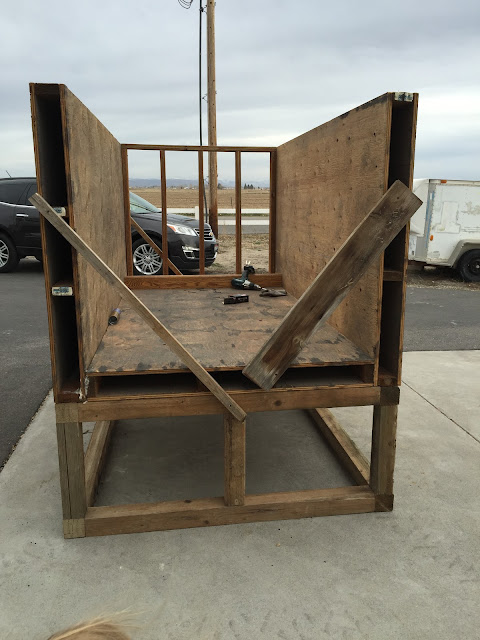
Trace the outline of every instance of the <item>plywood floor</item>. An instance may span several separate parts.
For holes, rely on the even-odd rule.
[[[249,292],[250,302],[238,305],[222,305],[223,299],[234,292],[231,288],[221,289],[207,289],[141,290],[136,292],[138,296],[205,368],[210,371],[235,370],[242,369],[260,348],[296,300],[291,296],[275,298],[263,298],[255,291]],[[109,326],[97,351],[87,371],[89,375],[111,375],[176,372],[188,370],[178,358],[132,309],[122,307],[122,313],[117,325]],[[292,367],[303,367],[373,363],[373,359],[328,324],[314,334],[304,349],[294,361]]]

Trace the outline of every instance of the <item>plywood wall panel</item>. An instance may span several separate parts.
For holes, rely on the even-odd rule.
[[[103,125],[63,84],[61,90],[62,118],[63,118],[67,191],[71,224],[75,230],[121,279],[126,276],[124,205],[121,154],[121,145]],[[76,296],[81,370],[88,366],[106,330],[110,311],[119,304],[119,296],[81,256],[74,256],[74,281]]]
[[[282,273],[286,289],[297,297],[301,295],[343,242],[385,192],[388,175],[388,157],[391,117],[391,96],[386,94],[304,134],[279,147],[277,151],[277,198],[276,269]],[[380,265],[377,261],[368,271],[332,316],[329,323],[372,356],[377,354],[379,335],[379,309]]]

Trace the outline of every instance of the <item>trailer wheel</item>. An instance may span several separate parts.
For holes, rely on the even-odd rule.
[[[464,280],[470,282],[480,282],[480,249],[469,251],[462,256],[458,264],[457,269]]]

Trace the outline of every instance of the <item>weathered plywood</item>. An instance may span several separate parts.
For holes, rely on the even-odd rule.
[[[70,224],[95,253],[121,278],[126,276],[124,202],[120,144],[103,125],[65,86],[61,85],[60,90],[64,136],[68,204]],[[74,283],[76,294],[78,333],[81,365],[90,362],[106,330],[109,312],[119,304],[119,294],[80,256],[74,256]]]
[[[280,146],[277,151],[276,242],[276,269],[283,274],[285,288],[297,297],[301,295],[375,203],[385,193],[387,182],[391,110],[390,94],[386,94],[359,107]],[[379,292],[380,267],[378,259],[369,269],[332,316],[329,321],[336,329],[372,356],[376,353],[378,346]]]
[[[244,375],[264,389],[270,389],[289,366],[316,329],[325,324],[326,320],[345,298],[366,270],[404,227],[422,203],[401,181],[396,181],[359,224],[310,285],[282,322],[243,371]]]
[[[138,296],[203,366],[210,371],[241,369],[251,359],[295,303],[295,299],[291,295],[275,298],[259,297],[258,292],[250,291],[250,303],[237,305],[222,305],[223,299],[232,293],[232,289],[179,289],[137,291]],[[185,371],[186,367],[180,360],[149,328],[133,310],[123,308],[119,321],[116,325],[109,326],[96,354],[87,370],[88,374],[103,373],[122,374]],[[327,324],[313,335],[309,343],[294,361],[292,366],[319,366],[331,364],[343,365],[374,362],[370,357]]]

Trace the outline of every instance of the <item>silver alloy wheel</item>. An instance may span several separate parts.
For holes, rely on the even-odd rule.
[[[0,240],[0,268],[4,267],[7,263],[10,255],[8,247],[5,242],[1,239]]]
[[[146,244],[142,244],[135,249],[133,255],[133,261],[137,270],[144,275],[155,275],[162,269],[163,261],[153,248]]]

